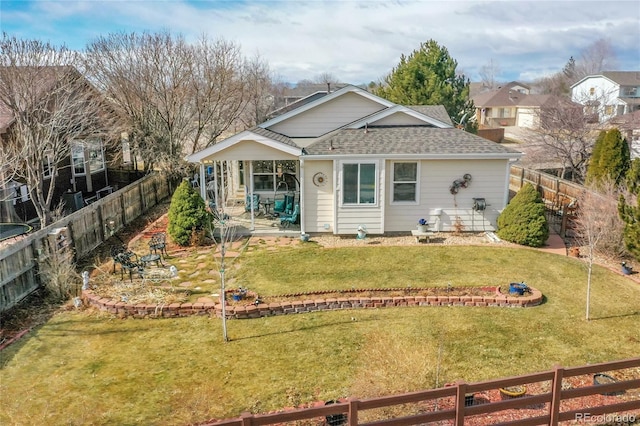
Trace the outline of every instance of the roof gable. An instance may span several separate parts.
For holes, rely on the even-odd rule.
[[[440,117],[443,115],[448,118],[443,106],[422,106],[408,107],[397,105],[396,106],[380,111],[356,121],[344,127],[352,129],[364,127],[366,125],[386,125],[391,124],[396,126],[405,125],[411,126],[418,125],[427,125],[440,128],[445,128],[452,127],[451,120],[446,121],[434,118],[434,114]]]
[[[361,97],[379,105],[381,109],[396,105],[391,102],[370,93],[365,90],[350,85],[313,101],[305,104],[295,109],[271,119],[259,125],[264,128],[271,128],[285,121],[318,107],[331,102],[340,97],[350,94],[355,94]]]
[[[186,157],[186,161],[191,162],[204,162],[209,158],[217,155],[226,150],[231,149],[235,145],[245,141],[251,141],[266,147],[294,156],[298,156],[302,153],[302,149],[286,136],[258,127],[244,131],[233,136],[208,147],[196,153],[190,155]],[[245,156],[241,160],[248,160],[252,159]]]
[[[302,107],[291,112],[297,112],[287,119],[273,124],[265,123],[259,126],[290,137],[308,138],[313,137],[318,137],[340,128],[350,123],[389,107],[385,104],[381,104],[378,100],[362,94],[356,91],[346,91],[337,96],[329,95],[311,103],[311,108]]]

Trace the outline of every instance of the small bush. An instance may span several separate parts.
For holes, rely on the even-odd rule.
[[[532,247],[541,247],[547,241],[549,234],[549,230],[546,218],[544,205],[540,195],[531,184],[525,184],[511,201],[498,218],[498,236],[504,240]]]
[[[47,297],[53,302],[57,303],[65,301],[80,294],[80,277],[76,271],[76,266],[71,254],[66,252],[59,253],[47,246],[39,260],[39,277],[45,289]]]
[[[173,195],[169,209],[168,216],[168,232],[174,242],[182,246],[188,246],[191,242],[194,231],[208,230],[211,220],[210,214],[206,209],[204,201],[198,193],[194,190],[189,182],[185,180],[178,187]]]

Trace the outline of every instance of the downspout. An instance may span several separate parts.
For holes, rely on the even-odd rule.
[[[333,233],[335,236],[338,232],[338,210],[340,207],[340,192],[341,188],[339,178],[340,177],[339,170],[340,165],[337,160],[333,160],[333,168],[332,172],[333,174],[332,178],[333,184],[334,204],[333,209]]]
[[[300,166],[299,172],[300,178],[299,186],[300,188],[300,201],[299,199],[300,207],[300,218],[301,234],[306,234],[305,229],[305,210],[304,206],[305,196],[304,184],[305,180],[304,169],[304,159],[301,154],[299,162]]]
[[[253,201],[254,197],[254,184],[253,173],[252,160],[248,161],[250,182],[249,189],[250,187],[249,194],[250,209],[251,221],[251,226],[250,230],[255,232],[255,226],[254,205]]]

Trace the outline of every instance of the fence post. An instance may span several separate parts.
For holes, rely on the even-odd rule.
[[[120,208],[122,220],[122,226],[124,227],[127,223],[126,207],[124,198],[125,194],[124,190],[123,192],[119,197],[120,201]]]
[[[144,191],[144,187],[142,182],[141,181],[138,185],[139,194],[140,200],[141,211],[145,212],[148,210],[147,207],[145,200]]]
[[[464,426],[465,414],[465,397],[467,384],[463,381],[456,382],[456,386],[457,392],[455,405],[456,409],[455,426]]]
[[[253,414],[252,414],[249,412],[243,412],[240,417],[240,419],[242,423],[243,426],[249,426],[252,424]]]
[[[550,407],[550,419],[549,424],[558,424],[560,409],[562,386],[563,377],[563,373],[564,369],[560,366],[556,365],[554,369],[554,374],[552,386],[552,397]]]
[[[356,399],[349,399],[348,401],[349,405],[348,418],[349,426],[357,426],[358,424],[358,400]]]

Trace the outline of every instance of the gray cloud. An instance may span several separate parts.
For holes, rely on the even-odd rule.
[[[329,72],[346,82],[363,83],[379,79],[397,64],[402,54],[408,55],[422,43],[432,38],[445,47],[469,77],[478,79],[478,69],[492,60],[500,65],[504,80],[528,80],[559,71],[571,56],[578,57],[581,50],[600,38],[610,38],[619,58],[620,67],[624,69],[640,69],[640,10],[636,1],[387,1],[378,0],[305,2],[289,1],[256,2],[174,1],[53,1],[31,2],[17,11],[2,5],[1,23],[7,32],[30,38],[41,38],[80,49],[95,36],[117,31],[156,31],[167,28],[192,40],[205,33],[212,37],[222,37],[239,43],[247,54],[258,52],[269,62],[272,69],[288,82],[309,79],[323,72]]]

